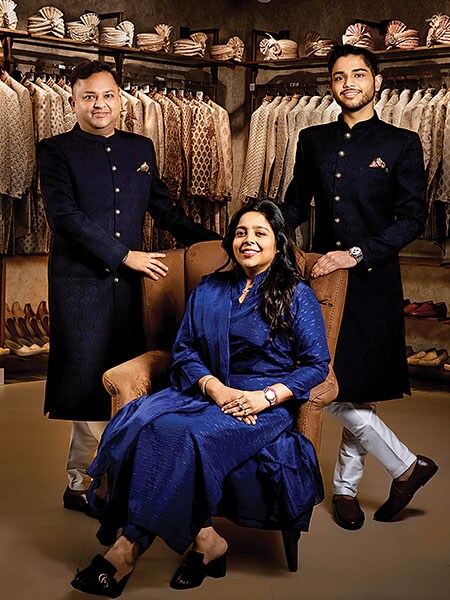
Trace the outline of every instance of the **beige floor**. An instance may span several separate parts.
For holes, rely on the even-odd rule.
[[[432,456],[441,465],[438,474],[416,497],[401,519],[389,524],[377,523],[370,518],[375,508],[384,501],[389,487],[389,478],[373,460],[368,459],[365,477],[360,489],[360,500],[367,517],[365,526],[358,532],[345,531],[335,525],[330,514],[330,479],[339,436],[337,423],[326,417],[321,459],[328,497],[315,511],[310,533],[303,535],[300,550],[301,568],[295,575],[287,571],[278,533],[257,531],[235,527],[222,520],[217,520],[217,527],[230,540],[229,572],[226,578],[219,580],[208,579],[198,590],[179,592],[168,589],[168,582],[179,561],[179,557],[158,541],[140,561],[122,596],[124,600],[208,599],[221,600],[348,600],[438,600],[448,598],[450,588],[449,483],[450,463],[449,440],[450,393],[415,390],[413,400],[380,404],[380,413],[400,436],[414,451]],[[68,423],[45,420],[40,413],[44,382],[32,382],[0,386],[0,595],[3,600],[75,600],[88,597],[71,589],[69,582],[76,568],[87,564],[94,554],[102,550],[95,537],[96,523],[83,515],[64,510],[61,505],[61,495],[65,485],[64,466],[69,427]]]

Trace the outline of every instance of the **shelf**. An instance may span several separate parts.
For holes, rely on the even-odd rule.
[[[125,59],[131,59],[157,63],[161,63],[187,67],[191,66],[197,68],[225,66],[230,67],[234,67],[244,63],[238,63],[230,60],[226,61],[220,61],[207,58],[187,57],[171,53],[159,52],[148,52],[135,47],[121,46],[115,46],[97,43],[90,43],[82,42],[68,38],[60,38],[50,35],[32,35],[25,31],[0,28],[0,36],[12,38],[23,44],[46,47],[54,49],[69,49],[89,53],[96,53],[102,55],[111,55],[120,54]]]
[[[426,317],[413,317],[408,315],[404,315],[404,318],[408,320],[408,321],[421,322],[434,322],[445,325],[449,325],[450,323],[450,319],[448,318]]]
[[[442,58],[446,58],[450,57],[450,45],[441,45],[431,47],[423,46],[408,50],[397,49],[393,50],[377,50],[373,52],[378,58],[380,65],[391,62],[410,60],[421,60]],[[240,63],[247,67],[262,69],[276,69],[283,70],[311,68],[322,68],[327,69],[327,59],[324,57],[308,57],[304,56],[294,60],[288,59],[247,61]]]

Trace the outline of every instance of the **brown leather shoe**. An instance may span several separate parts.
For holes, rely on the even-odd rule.
[[[63,502],[64,508],[71,510],[82,512],[90,517],[95,517],[87,501],[86,496],[86,492],[78,492],[74,491],[67,487],[63,495]]]
[[[378,521],[386,522],[391,520],[403,509],[410,503],[415,493],[433,477],[437,471],[438,467],[433,460],[425,456],[417,455],[417,462],[408,480],[404,481],[393,481],[391,487],[389,496],[387,500],[374,514],[373,518]]]
[[[364,523],[365,516],[363,511],[361,509],[358,500],[355,498],[350,498],[340,495],[335,495],[333,498],[334,516],[335,522],[344,529],[353,530],[360,529]]]

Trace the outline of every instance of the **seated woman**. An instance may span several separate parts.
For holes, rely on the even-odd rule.
[[[192,544],[192,549],[171,580],[171,588],[184,589],[200,585],[206,576],[225,576],[227,543],[211,526],[211,516],[217,514],[225,479],[236,467],[265,454],[259,462],[284,470],[279,482],[278,502],[293,509],[286,511],[292,528],[307,530],[313,506],[323,499],[322,480],[313,447],[295,428],[298,404],[307,401],[311,389],[326,378],[330,361],[320,306],[312,290],[302,279],[296,265],[294,250],[286,236],[283,217],[277,206],[268,200],[243,207],[232,219],[222,245],[235,266],[232,270],[220,271],[205,277],[191,295],[174,345],[170,387],[129,403],[112,419],[104,433],[97,456],[90,470],[93,480],[89,493],[91,506],[101,522],[123,528],[122,534],[104,556],[97,555],[89,566],[76,574],[71,586],[84,592],[113,597],[120,595],[139,555],[149,547],[155,536],[159,536],[173,549],[182,555]]]

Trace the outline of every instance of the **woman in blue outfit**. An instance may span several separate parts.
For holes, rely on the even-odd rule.
[[[234,265],[233,270],[221,271],[205,277],[191,295],[174,345],[170,387],[154,394],[139,398],[127,405],[112,419],[104,433],[97,457],[89,470],[93,480],[89,493],[90,504],[101,523],[123,527],[122,534],[104,556],[97,555],[88,567],[77,573],[72,585],[81,591],[113,597],[120,595],[139,555],[149,547],[156,535],[181,555],[192,543],[192,548],[171,581],[171,587],[183,589],[200,585],[206,575],[217,577],[225,575],[227,543],[212,527],[210,517],[216,513],[223,494],[224,479],[237,467],[255,459],[262,478],[275,477],[279,488],[278,501],[289,527],[307,530],[313,506],[323,499],[322,480],[313,447],[295,428],[298,404],[306,401],[312,388],[324,380],[328,372],[329,356],[320,306],[311,289],[302,279],[296,265],[294,250],[286,236],[283,217],[277,206],[269,201],[259,201],[238,211],[232,219],[223,245]]]

